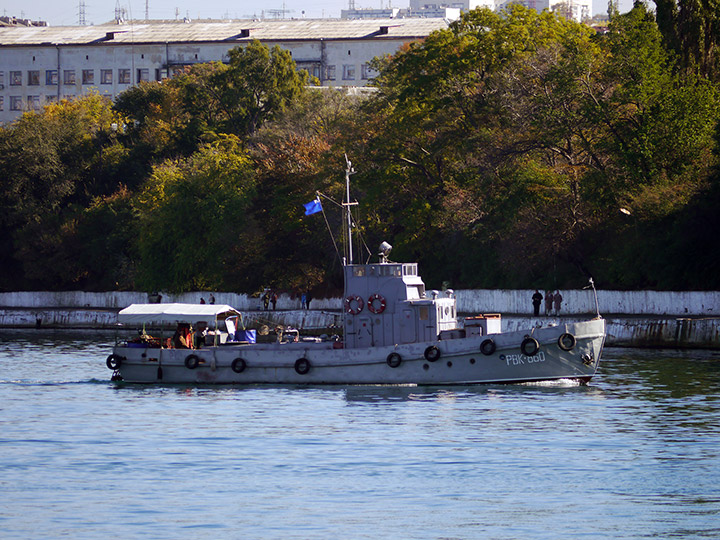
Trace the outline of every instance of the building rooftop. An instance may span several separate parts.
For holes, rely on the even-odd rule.
[[[368,19],[352,20],[330,19],[264,20],[203,21],[140,21],[119,23],[115,22],[90,26],[44,27],[0,27],[0,46],[56,45],[81,45],[107,43],[136,43],[213,42],[241,42],[255,39],[268,41],[334,39],[391,38],[411,38],[424,37],[436,30],[447,28],[449,21],[438,18]]]

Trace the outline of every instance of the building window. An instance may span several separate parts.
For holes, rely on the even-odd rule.
[[[22,72],[20,71],[11,71],[9,72],[10,84],[12,86],[18,86],[22,85]]]
[[[139,68],[141,69],[137,69],[137,77],[136,81],[137,83],[149,81],[149,69],[145,68]]]
[[[4,111],[4,97],[2,96],[0,96],[0,111]]]
[[[101,72],[101,76],[100,80],[101,84],[112,84],[112,78],[113,80],[112,73],[112,69],[102,69]]]
[[[15,111],[21,111],[23,102],[22,101],[22,96],[10,96],[10,110]]]
[[[46,95],[45,98],[45,102],[48,103],[53,103],[57,102],[57,96],[55,95]]]
[[[4,71],[0,71],[0,89],[4,89]]]
[[[121,84],[129,84],[131,83],[130,76],[130,69],[118,69],[118,82]]]
[[[329,80],[335,80],[336,78],[336,66],[334,65],[330,65],[332,66],[327,66],[327,75],[326,79]]]
[[[46,86],[54,86],[58,84],[58,71],[56,70],[46,70]]]
[[[41,83],[39,83],[40,79],[38,70],[31,70],[29,71],[28,72],[28,85],[31,86],[37,86]]]
[[[82,84],[85,85],[90,85],[94,84],[94,70],[90,69],[88,70],[82,70]]]
[[[27,97],[27,101],[28,109],[35,110],[40,109],[40,98],[39,94],[34,96],[29,96]]]
[[[75,70],[64,70],[63,75],[63,80],[65,85],[72,85],[76,84],[76,81]]]
[[[378,72],[369,65],[371,64],[366,63],[361,65],[361,78],[364,80],[372,79],[377,73]]]
[[[350,65],[346,64],[347,65],[343,65],[343,80],[355,80],[355,65],[353,64]]]

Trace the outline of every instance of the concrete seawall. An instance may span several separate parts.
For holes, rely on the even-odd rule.
[[[700,348],[720,349],[720,292],[645,292],[597,291],[600,310],[607,322],[607,346]],[[117,311],[132,303],[143,303],[147,301],[146,293],[128,292],[91,293],[87,292],[0,292],[0,328],[88,328],[105,329],[117,327]],[[456,294],[460,314],[503,313],[503,330],[514,330],[587,318],[595,314],[595,301],[591,291],[563,291],[562,317],[532,317],[529,298],[534,291],[458,290]],[[263,311],[259,299],[232,293],[214,293],[216,303],[233,305],[245,314],[246,323],[280,324],[309,330],[341,325],[342,298],[313,299],[310,310],[300,310],[299,299],[281,294],[277,305],[278,311]],[[201,297],[208,298],[210,293],[196,292],[179,295],[163,295],[163,302],[198,302]]]
[[[598,290],[597,294],[598,308],[601,314],[693,317],[702,316],[720,316],[720,291],[624,291]],[[0,292],[0,308],[71,308],[121,309],[133,303],[147,303],[147,294],[140,292],[88,292],[76,291],[58,292],[37,291],[33,292]],[[464,313],[497,313],[521,315],[528,315],[532,313],[531,297],[535,290],[455,290],[458,311]],[[561,309],[562,315],[583,315],[596,313],[595,298],[591,289],[561,291],[563,298]],[[261,301],[246,294],[215,292],[216,303],[230,305],[242,311],[261,309]],[[202,298],[209,299],[210,292],[199,291],[174,295],[163,293],[163,302],[178,302],[197,303]],[[311,308],[321,310],[342,310],[342,298],[312,299]],[[286,294],[280,294],[277,305],[280,310],[300,309],[300,299]]]

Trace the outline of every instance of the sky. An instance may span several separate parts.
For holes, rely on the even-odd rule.
[[[266,17],[270,17],[267,10],[285,10],[286,18],[308,18],[339,17],[341,9],[347,9],[349,0],[265,0],[260,2],[251,0],[237,0],[233,3],[226,0],[147,0],[149,19],[176,19],[176,12],[179,17],[221,19],[225,18],[240,19],[260,17],[264,9]],[[99,24],[113,20],[116,6],[126,9],[130,19],[145,19],[146,0],[0,0],[0,9],[1,15],[45,21],[52,26],[77,25],[79,21],[80,4],[84,2],[85,24]],[[389,5],[402,8],[409,7],[409,0],[355,0],[355,8],[385,8]],[[607,0],[593,0],[593,13],[607,13]],[[632,0],[620,0],[620,12],[626,12],[632,5]]]

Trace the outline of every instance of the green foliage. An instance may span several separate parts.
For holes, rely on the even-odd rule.
[[[80,266],[78,257],[84,247],[75,241],[77,219],[93,199],[111,193],[116,189],[111,176],[117,172],[125,154],[117,139],[118,118],[108,100],[96,94],[70,102],[65,101],[47,106],[41,113],[27,113],[13,124],[0,130],[0,167],[4,172],[0,229],[13,248],[8,251],[7,287],[44,287],[47,283],[62,287],[93,286],[97,277]]]
[[[225,278],[243,259],[243,251],[252,247],[254,226],[247,214],[256,186],[249,169],[249,161],[236,136],[227,135],[210,144],[204,145],[194,154],[186,159],[170,160],[156,167],[134,203],[138,224],[138,246],[140,257],[140,282],[147,289],[164,289],[178,291],[202,288],[220,288]]]

